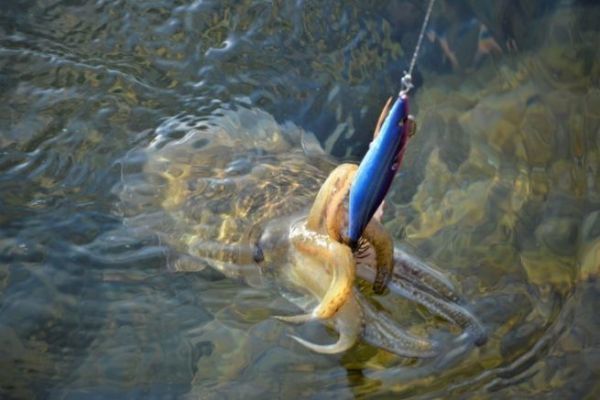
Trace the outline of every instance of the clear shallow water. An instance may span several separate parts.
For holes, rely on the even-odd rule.
[[[142,237],[125,228],[116,190],[123,178],[122,158],[132,150],[146,148],[169,118],[186,115],[205,120],[219,108],[250,104],[315,133],[327,151],[343,159],[356,159],[364,150],[382,104],[395,90],[422,17],[374,2],[346,3],[343,7],[313,2],[102,2],[27,2],[5,6],[0,13],[0,358],[0,388],[3,398],[164,397],[332,396],[477,397],[593,397],[598,391],[598,290],[600,219],[599,68],[595,7],[567,3],[512,13],[513,26],[501,23],[502,6],[474,6],[478,18],[508,34],[528,34],[517,54],[506,54],[472,68],[473,34],[459,35],[465,17],[441,1],[436,7],[434,27],[445,26],[462,68],[453,72],[437,47],[428,44],[421,62],[423,83],[413,99],[420,129],[408,152],[402,177],[388,205],[387,227],[450,275],[490,332],[489,344],[448,365],[399,359],[363,344],[338,358],[311,354],[288,340],[289,328],[269,318],[273,310],[294,310],[284,299],[205,272],[178,274],[167,271],[174,250],[151,235]],[[387,296],[380,301],[403,323],[421,329],[437,326],[412,305]],[[517,18],[530,18],[535,29],[524,31]]]

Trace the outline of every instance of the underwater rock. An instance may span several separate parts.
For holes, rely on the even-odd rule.
[[[584,126],[583,128],[588,135],[589,145],[598,149],[600,149],[600,89],[594,87],[589,90],[584,99],[584,105],[583,109],[584,119]]]
[[[561,289],[565,292],[573,286],[575,279],[574,260],[571,258],[557,256],[541,250],[526,251],[521,253],[521,263],[527,275],[529,283],[535,286],[543,288],[549,286],[557,289]]]
[[[545,166],[553,157],[555,150],[555,140],[556,122],[551,112],[541,105],[538,104],[528,107],[519,128],[522,136],[528,163],[533,166]]]
[[[593,278],[597,278],[600,274],[600,238],[593,242],[588,245],[585,245],[582,252],[580,265],[579,272],[579,280],[588,280]]]
[[[586,216],[583,222],[581,227],[580,240],[584,243],[600,238],[600,211],[595,211]]]
[[[587,280],[591,278],[598,277],[600,273],[600,211],[594,211],[585,218],[581,226],[580,235],[581,246],[579,260],[579,280]]]
[[[424,181],[420,186],[413,199],[413,205],[419,214],[418,221],[412,222],[406,229],[407,237],[412,239],[425,238],[432,236],[442,228],[460,223],[462,227],[473,228],[481,224],[485,216],[485,209],[480,206],[486,202],[488,194],[490,182],[476,181],[465,187],[464,182],[456,181],[446,166],[441,160],[437,150],[431,153],[426,169],[426,176]]]
[[[535,201],[540,202],[545,200],[550,190],[551,185],[545,169],[537,167],[539,168],[532,168],[530,175],[531,193],[532,194],[531,199]]]
[[[568,135],[566,135],[569,141],[569,145],[570,155],[580,160],[585,154],[587,147],[586,145],[585,130],[584,126],[585,124],[583,115],[579,113],[571,113],[567,118],[567,129]]]
[[[535,232],[536,239],[554,253],[563,256],[571,256],[575,255],[577,242],[578,239],[579,227],[577,220],[573,218],[552,218],[542,222],[536,229]]]
[[[552,180],[554,189],[561,192],[573,195],[577,197],[581,197],[585,195],[587,191],[586,188],[586,177],[583,169],[579,167],[572,162],[565,160],[559,160],[552,165],[549,172],[549,176]]]
[[[440,157],[446,164],[449,170],[453,173],[457,171],[457,170],[468,157],[470,149],[470,145],[469,136],[462,128],[455,117],[451,117],[446,123],[446,128],[443,132],[440,143]]]

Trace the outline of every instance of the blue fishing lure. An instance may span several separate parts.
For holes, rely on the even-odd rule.
[[[402,93],[395,101],[359,166],[350,190],[349,199],[349,212],[348,235],[349,243],[352,248],[356,246],[363,231],[384,199],[390,187],[401,160],[408,138],[411,127],[409,122],[408,97]]]

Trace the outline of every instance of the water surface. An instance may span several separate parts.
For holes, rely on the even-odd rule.
[[[600,59],[598,52],[598,7],[589,2],[515,2],[516,9],[501,2],[437,2],[432,23],[435,32],[445,33],[461,65],[455,69],[437,44],[426,41],[419,64],[419,87],[412,100],[419,127],[389,201],[384,220],[395,236],[448,274],[489,331],[490,342],[459,357],[420,361],[401,359],[361,343],[340,357],[312,354],[287,338],[290,328],[268,317],[276,310],[294,310],[284,299],[208,272],[177,274],[168,269],[175,251],[152,235],[139,235],[126,225],[119,193],[125,175],[122,159],[164,134],[174,140],[186,133],[171,129],[169,121],[209,119],[220,110],[239,107],[264,109],[281,125],[289,121],[317,136],[326,151],[341,160],[357,160],[364,153],[382,103],[397,90],[400,75],[409,60],[422,17],[422,3],[407,1],[300,2],[230,1],[71,1],[9,2],[0,12],[0,394],[4,398],[189,398],[307,397],[498,398],[592,398],[599,393],[600,337],[599,301],[600,243]],[[412,304],[387,295],[378,300],[403,324],[423,331],[440,326]],[[473,17],[492,28],[504,53],[475,62],[477,31],[469,24]],[[304,330],[327,339],[328,333],[317,326]],[[505,40],[517,38],[518,50],[509,53]],[[153,218],[140,206],[137,217]]]

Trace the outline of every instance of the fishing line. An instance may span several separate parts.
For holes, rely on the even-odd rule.
[[[403,76],[401,80],[401,89],[400,94],[407,94],[414,86],[412,83],[412,74],[417,58],[425,33],[425,31],[429,21],[435,0],[430,0],[428,6],[421,29],[418,39],[409,67],[408,71],[405,71]]]

